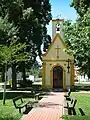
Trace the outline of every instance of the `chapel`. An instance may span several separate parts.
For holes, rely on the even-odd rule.
[[[74,84],[74,59],[73,55],[70,55],[66,52],[67,46],[65,43],[64,38],[63,24],[64,20],[62,19],[53,19],[52,22],[52,41],[48,49],[42,56],[42,63],[43,61],[42,68],[43,75],[42,80],[42,87],[46,89],[49,88],[54,89],[56,89],[54,88],[59,89],[57,88],[65,90],[71,88]]]

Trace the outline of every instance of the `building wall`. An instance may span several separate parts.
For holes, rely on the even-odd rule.
[[[66,61],[57,61],[59,62],[55,61],[50,61],[52,62],[46,61],[48,62],[44,63],[45,65],[45,70],[46,68],[45,73],[46,74],[42,73],[45,75],[43,79],[45,79],[45,81],[43,87],[46,88],[53,88],[53,68],[56,66],[61,66],[63,69],[63,89],[67,89],[68,80],[67,75],[68,77],[68,72],[67,68],[68,64]],[[71,85],[71,88],[74,83],[73,78],[74,80],[74,74],[73,73],[74,69],[73,71],[73,66],[71,63],[70,70],[70,87]]]
[[[43,56],[42,58],[43,64],[43,79],[42,84],[43,82],[43,88],[52,88],[53,86],[53,68],[56,66],[61,66],[63,69],[63,89],[66,89],[68,86],[69,83],[69,87],[73,87],[71,86],[74,85],[74,67],[73,62],[74,64],[74,59],[73,55],[66,54],[68,53],[66,51],[67,47],[63,39],[63,31],[62,20],[52,20],[52,36],[53,40],[47,51]],[[60,23],[61,27],[60,25],[60,33],[56,33],[56,24],[59,23]],[[68,68],[67,70],[68,63],[67,61],[69,58],[70,62],[69,64],[70,66],[70,75],[68,73]],[[69,75],[69,79],[68,80],[68,75]]]

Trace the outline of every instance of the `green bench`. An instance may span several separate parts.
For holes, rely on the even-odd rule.
[[[65,107],[68,111],[68,114],[72,114],[72,110],[73,112],[75,110],[76,102],[77,104],[77,100],[74,95],[71,99],[71,101],[65,101],[64,109]]]
[[[28,104],[31,102],[29,101],[23,101],[22,96],[18,96],[18,97],[13,98],[13,103],[16,109],[19,109],[19,113],[21,113],[21,110],[24,106],[27,110]]]
[[[40,93],[34,90],[31,90],[31,93],[35,99],[35,100],[39,100],[40,94]]]

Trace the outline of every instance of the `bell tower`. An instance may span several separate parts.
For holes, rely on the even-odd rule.
[[[53,19],[52,22],[52,40],[54,38],[57,33],[62,37],[60,38],[64,38],[63,28],[63,24],[64,20],[62,19]]]

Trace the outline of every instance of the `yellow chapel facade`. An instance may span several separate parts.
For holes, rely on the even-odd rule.
[[[51,44],[46,52],[42,56],[42,62],[43,62],[42,66],[43,70],[42,68],[43,73],[42,82],[42,87],[45,88],[59,88],[65,90],[72,87],[74,84],[74,57],[69,55],[69,53],[68,55],[66,51],[65,53],[66,45],[63,39],[64,39],[63,26],[63,19],[55,19],[57,20],[52,20],[52,40]]]

